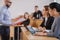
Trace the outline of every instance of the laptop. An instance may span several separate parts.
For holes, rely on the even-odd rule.
[[[27,29],[32,33],[30,34],[35,34],[36,31],[30,26],[27,26]]]

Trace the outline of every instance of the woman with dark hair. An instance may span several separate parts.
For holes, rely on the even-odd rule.
[[[43,21],[41,25],[39,26],[46,28],[46,29],[51,30],[51,26],[54,20],[54,17],[52,16],[50,16],[48,7],[49,7],[47,4],[45,7],[44,5],[43,14]]]
[[[60,4],[55,2],[53,2],[49,4],[49,11],[50,15],[54,16],[55,18],[54,23],[53,21],[52,27],[50,32],[45,33],[41,32],[44,34],[39,33],[38,35],[44,35],[56,37],[60,39]]]

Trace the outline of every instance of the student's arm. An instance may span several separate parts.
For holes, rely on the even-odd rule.
[[[56,26],[57,19],[55,19],[52,25],[51,32],[47,33],[48,36],[54,36],[54,33]]]
[[[35,12],[31,15],[33,15],[33,19],[35,19]]]

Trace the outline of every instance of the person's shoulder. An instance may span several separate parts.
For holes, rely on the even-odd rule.
[[[53,16],[49,16],[49,18],[54,19],[54,17]]]
[[[60,20],[60,16],[56,18],[58,19],[56,20]]]
[[[39,13],[43,13],[39,10],[38,11]]]
[[[60,19],[60,15],[59,17],[55,17],[55,19]]]
[[[29,17],[28,20],[30,20]]]
[[[4,6],[0,6],[0,13],[4,13],[6,10],[5,11]]]
[[[33,12],[33,15],[37,14],[35,13],[37,12]]]
[[[7,7],[5,6],[3,6],[2,9],[3,12],[6,12],[7,11]]]
[[[38,10],[38,12],[41,12],[41,10]]]
[[[56,17],[55,20],[56,22],[60,22],[60,17]]]
[[[33,12],[34,15],[36,12]]]

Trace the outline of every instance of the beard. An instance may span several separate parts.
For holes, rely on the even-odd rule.
[[[5,6],[8,8],[11,6],[7,5]]]

